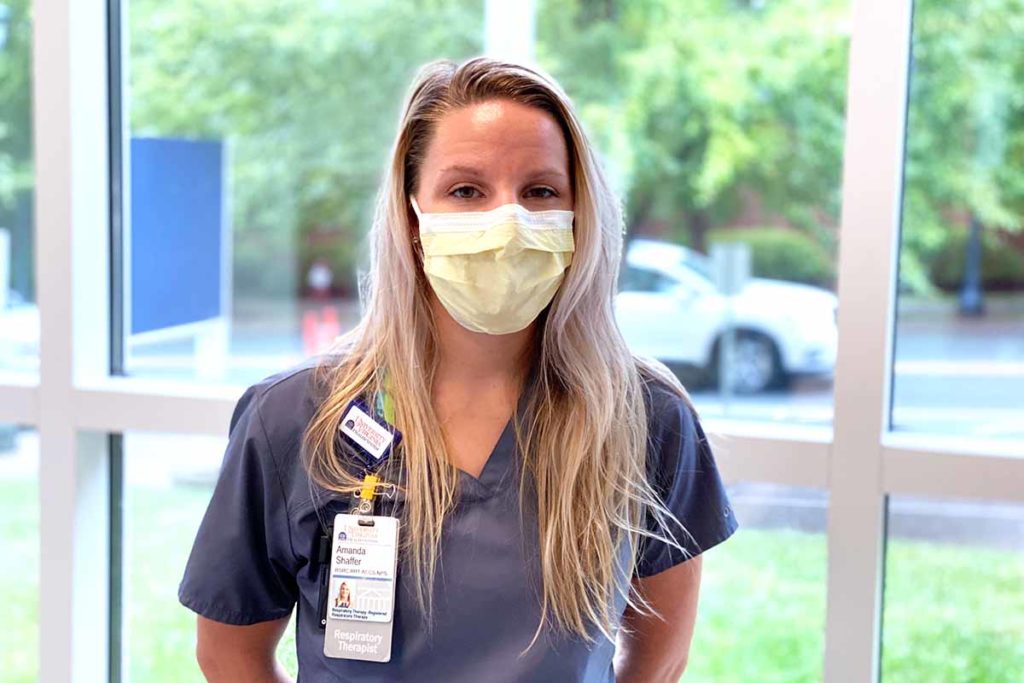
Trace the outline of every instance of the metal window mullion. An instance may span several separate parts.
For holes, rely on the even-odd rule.
[[[1024,503],[1024,458],[1016,454],[982,456],[885,446],[883,484],[885,492],[890,495],[915,496],[934,498],[967,498]]]
[[[757,436],[724,432],[709,425],[706,429],[718,466],[727,482],[764,482],[794,487],[825,489],[828,485],[828,455],[831,447],[828,442],[788,439],[775,439]]]
[[[826,683],[874,681],[878,678],[885,534],[882,435],[887,428],[896,270],[901,199],[911,11],[910,0],[853,0],[839,252],[839,343],[835,379],[834,437],[829,465],[828,568],[825,668]]]
[[[484,53],[488,56],[528,64],[534,61],[536,0],[521,0],[517,3],[506,0],[486,0],[484,10]]]
[[[39,495],[40,505],[39,678],[46,683],[103,680],[107,675],[107,615],[109,486],[106,435],[78,430],[74,417],[74,385],[76,378],[97,377],[106,371],[107,315],[107,244],[105,8],[101,0],[41,0],[33,6],[33,122],[35,161],[36,271],[40,326],[40,368],[35,410],[40,449]]]
[[[5,384],[0,384],[0,423],[34,427],[38,425],[38,390],[36,386]]]

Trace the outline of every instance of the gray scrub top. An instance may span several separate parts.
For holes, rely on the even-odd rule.
[[[391,662],[379,663],[327,658],[323,653],[324,631],[319,627],[317,543],[324,527],[339,512],[348,512],[351,500],[311,485],[299,456],[300,438],[318,404],[310,370],[320,357],[313,357],[249,386],[237,403],[230,422],[229,439],[217,484],[199,530],[178,592],[182,604],[209,619],[238,626],[287,617],[297,605],[296,642],[300,682],[444,681],[450,683],[519,681],[612,682],[614,645],[598,633],[594,643],[547,628],[529,653],[519,656],[532,638],[540,617],[540,579],[535,508],[519,510],[519,459],[511,420],[506,426],[478,479],[460,470],[460,497],[445,525],[433,598],[432,632],[428,632],[412,586],[398,562]],[[678,539],[694,556],[728,538],[738,528],[702,427],[683,399],[661,384],[649,383],[649,477],[666,504],[692,536]],[[636,576],[653,575],[687,559],[665,543],[642,539]],[[402,496],[378,506],[377,513],[397,514]],[[614,613],[620,617],[625,606],[619,598]],[[523,416],[526,392],[517,409]]]

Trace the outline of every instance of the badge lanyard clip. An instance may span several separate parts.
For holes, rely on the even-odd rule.
[[[351,513],[366,516],[372,516],[374,511],[374,499],[376,492],[376,488],[379,478],[374,474],[367,473],[364,477],[362,487],[359,492],[355,495],[357,502],[354,506]]]

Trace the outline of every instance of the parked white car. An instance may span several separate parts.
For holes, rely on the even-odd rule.
[[[715,286],[709,258],[684,246],[647,239],[634,239],[629,243],[615,303],[616,315],[623,333],[633,352],[658,359],[670,366],[694,367],[712,382],[717,382],[719,346],[727,327],[729,299]],[[836,319],[837,297],[826,289],[777,280],[754,278],[732,299],[732,326],[736,331],[732,372],[734,392],[752,394],[769,388],[786,386],[794,375],[830,375],[834,370],[837,340]]]

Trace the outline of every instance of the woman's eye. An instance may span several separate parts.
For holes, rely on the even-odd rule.
[[[551,188],[545,187],[537,187],[530,189],[527,193],[529,197],[544,199],[555,197],[556,193]]]
[[[470,186],[460,186],[451,191],[451,195],[460,199],[473,199],[477,190]]]

